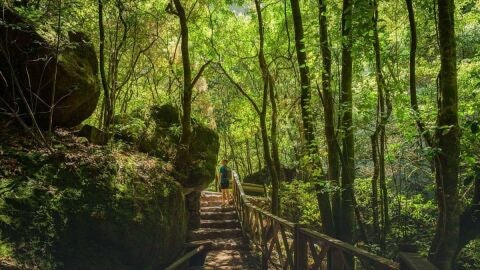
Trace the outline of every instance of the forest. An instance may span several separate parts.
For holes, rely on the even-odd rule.
[[[200,227],[204,194],[218,191],[217,175],[220,162],[225,159],[241,183],[260,187],[267,202],[261,208],[274,215],[396,262],[400,251],[411,248],[435,269],[480,269],[480,2],[476,0],[119,0],[2,0],[0,15],[0,269],[164,269],[182,255],[191,230]],[[377,269],[357,265],[356,269]]]

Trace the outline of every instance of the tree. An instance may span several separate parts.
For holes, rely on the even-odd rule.
[[[436,197],[439,211],[435,233],[430,249],[429,259],[440,269],[451,269],[458,244],[459,230],[459,209],[458,186],[460,143],[460,129],[458,123],[458,96],[457,77],[455,33],[454,12],[454,0],[437,0],[439,18],[438,22],[441,65],[439,76],[439,93],[438,102],[437,121],[434,142],[438,149],[434,157],[435,171]]]
[[[374,172],[372,178],[372,201],[374,229],[380,238],[380,242],[385,246],[384,242],[389,225],[389,219],[388,203],[386,181],[385,158],[386,140],[386,125],[392,111],[392,106],[389,88],[386,85],[382,69],[382,62],[378,23],[378,0],[372,0],[373,14],[372,18],[373,24],[373,46],[375,57],[375,68],[377,91],[377,113],[375,129],[371,136],[372,152],[372,158],[374,166]],[[377,183],[380,187],[382,218],[382,232],[380,232],[379,221],[378,206]]]
[[[341,109],[340,113],[342,138],[342,154],[341,193],[341,209],[342,221],[339,230],[339,236],[341,240],[351,243],[353,241],[354,213],[354,200],[353,187],[355,176],[354,141],[354,130],[352,118],[352,73],[353,65],[351,49],[352,49],[352,24],[353,2],[350,0],[343,0],[342,23],[342,55],[341,86],[340,101]]]
[[[320,46],[322,57],[322,90],[321,94],[324,113],[324,133],[327,144],[328,166],[328,179],[332,182],[334,187],[338,187],[339,185],[340,170],[339,147],[336,136],[335,121],[335,105],[334,98],[331,87],[332,73],[332,56],[329,42],[327,17],[326,16],[327,8],[325,0],[319,0],[318,5],[319,9],[318,13],[319,21],[319,28]],[[338,227],[341,222],[340,209],[340,195],[338,190],[334,190],[332,198],[332,214],[334,221],[336,231],[335,234],[338,235]]]
[[[210,61],[206,62],[200,69],[192,81],[192,71],[189,52],[189,32],[187,20],[188,20],[185,10],[180,0],[173,0],[174,7],[171,2],[167,7],[168,12],[175,15],[179,18],[181,41],[182,62],[183,72],[183,82],[182,105],[181,128],[182,128],[179,147],[175,159],[175,168],[178,173],[179,180],[184,183],[188,180],[189,150],[192,133],[191,119],[192,97],[193,88],[207,66],[209,65]]]
[[[307,64],[307,58],[305,50],[303,25],[301,12],[299,2],[299,0],[291,0],[292,15],[293,19],[295,36],[295,43],[300,76],[301,98],[301,111],[303,123],[303,136],[305,137],[307,152],[308,155],[313,168],[317,167],[321,168],[321,164],[315,164],[318,153],[318,149],[315,140],[315,132],[313,122],[311,99],[311,92],[309,70]],[[328,235],[334,235],[334,227],[331,204],[330,205],[329,193],[323,188],[319,187],[320,183],[320,176],[310,172],[310,177],[312,177],[317,186],[317,200],[322,219],[323,229]]]

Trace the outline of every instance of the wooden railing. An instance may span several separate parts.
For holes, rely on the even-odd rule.
[[[257,249],[262,253],[262,269],[290,269],[305,270],[310,269],[315,270],[332,269],[336,270],[355,269],[400,269],[399,264],[388,259],[376,255],[321,233],[303,227],[274,215],[253,205],[248,199],[236,174],[234,172],[233,190],[235,207],[238,213],[243,232]]]
[[[186,265],[187,266],[199,266],[203,265],[203,261],[207,251],[208,252],[211,249],[212,243],[207,241],[207,242],[197,245],[193,247],[187,247],[187,249],[191,249],[191,250],[187,252],[182,256],[180,257],[167,267],[163,270],[171,270],[184,269]],[[196,261],[196,263],[192,263],[192,261]]]

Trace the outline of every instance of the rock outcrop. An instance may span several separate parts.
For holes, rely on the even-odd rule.
[[[156,156],[165,160],[170,160],[175,154],[180,138],[180,134],[181,130],[178,109],[171,105],[168,104],[160,106],[153,106],[150,110],[150,116],[147,121],[141,120],[141,117],[124,115],[115,117],[114,123],[118,125],[117,131],[115,137],[138,146],[140,151]],[[191,162],[188,174],[188,180],[184,183],[184,188],[197,191],[202,191],[214,180],[219,148],[220,147],[218,134],[213,130],[193,120],[193,130],[190,148]]]
[[[41,127],[45,128],[49,126],[51,105],[54,104],[52,124],[56,127],[72,127],[78,125],[92,114],[96,107],[100,94],[97,57],[93,46],[84,34],[71,32],[68,37],[62,38],[57,52],[56,40],[48,40],[48,34],[56,36],[53,30],[47,34],[37,30],[35,26],[8,8],[3,8],[0,17],[0,96],[6,103],[0,103],[0,109],[10,113],[18,111],[27,123],[32,123],[30,112]]]
[[[9,145],[4,142],[13,137],[0,129],[0,139],[4,140],[0,147],[0,175],[2,191],[0,195],[0,242],[9,244],[13,250],[13,256],[19,264],[32,267],[30,269],[60,269],[79,270],[116,269],[125,270],[148,269],[163,269],[182,253],[187,231],[187,215],[185,205],[185,198],[182,187],[163,172],[163,163],[143,153],[118,151],[113,152],[109,148],[85,144],[83,140],[72,137],[72,141],[65,141],[61,152],[50,154],[16,141]],[[23,136],[12,136],[17,139]]]
[[[180,117],[177,108],[171,105],[153,106],[150,112],[150,120],[146,121],[141,125],[136,117],[117,116],[115,122],[119,124],[119,132],[117,132],[116,137],[136,145],[142,151],[148,153],[166,160],[172,160],[179,145],[180,135]],[[193,121],[193,132],[190,147],[190,161],[187,181],[183,182],[183,187],[186,194],[186,206],[188,214],[189,228],[197,228],[200,224],[200,192],[207,187],[214,180],[219,148],[219,138],[215,131],[203,125]]]
[[[267,174],[266,168],[262,168],[261,170],[253,173],[244,177],[243,181],[247,183],[257,184],[261,185],[266,184],[270,184],[270,180]],[[296,169],[288,168],[282,166],[282,171],[284,178],[285,182],[290,182],[295,179],[297,179],[301,176],[300,173],[298,173]]]

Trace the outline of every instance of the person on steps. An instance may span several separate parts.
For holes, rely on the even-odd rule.
[[[222,206],[227,206],[229,203],[230,198],[229,189],[230,181],[232,178],[232,174],[231,170],[227,165],[229,160],[223,159],[221,163],[222,164],[219,170],[218,178],[220,179],[220,187],[222,194]]]

